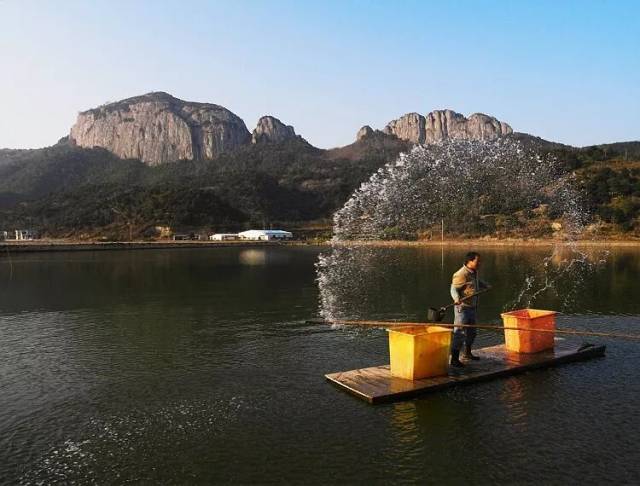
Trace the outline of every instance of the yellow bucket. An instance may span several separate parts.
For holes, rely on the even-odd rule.
[[[438,326],[417,326],[413,327],[403,327],[399,329],[388,329],[390,358],[390,370],[392,376],[413,380],[447,374],[451,337],[451,329]]]
[[[504,327],[516,327],[522,330],[511,330],[505,329],[505,344],[508,351],[520,353],[534,353],[554,348],[554,342],[555,332],[533,332],[525,330],[527,329],[540,329],[550,331],[555,331],[555,317],[557,312],[553,311],[532,309],[521,309],[501,314]]]

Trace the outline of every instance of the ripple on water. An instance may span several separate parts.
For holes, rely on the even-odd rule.
[[[133,410],[123,414],[92,418],[86,423],[81,436],[64,440],[52,447],[23,473],[19,481],[21,485],[33,485],[57,483],[72,484],[107,484],[116,481],[138,481],[144,479],[141,475],[141,462],[156,462],[159,453],[170,459],[172,452],[196,447],[201,443],[225,431],[226,427],[239,420],[243,413],[248,413],[255,407],[243,397],[237,396],[227,400],[176,402],[154,410]]]

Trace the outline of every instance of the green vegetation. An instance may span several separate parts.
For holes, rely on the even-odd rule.
[[[212,161],[181,161],[156,167],[150,167],[136,160],[122,160],[101,149],[83,149],[68,144],[66,140],[44,150],[0,151],[0,228],[33,227],[50,236],[107,234],[117,239],[150,234],[149,229],[159,225],[168,225],[180,231],[203,230],[237,230],[249,227],[326,220],[373,171],[408,147],[402,142],[385,140],[383,150],[377,150],[377,141],[373,140],[360,147],[357,160],[349,151],[338,153],[316,149],[299,138],[281,144],[251,145]]]
[[[567,170],[575,171],[585,192],[592,212],[603,227],[603,233],[624,233],[628,235],[640,236],[640,142],[625,142],[613,144],[598,145],[577,149],[554,150],[555,155],[563,162]]]
[[[583,175],[584,186],[590,197],[592,208],[603,222],[619,225],[622,230],[626,232],[640,229],[640,222],[638,217],[640,213],[640,164],[632,168],[624,167],[617,169],[608,166],[590,170]]]
[[[0,150],[0,229],[29,226],[51,236],[103,236],[113,239],[152,236],[154,226],[170,226],[177,231],[223,231],[273,225],[299,226],[324,221],[324,235],[332,213],[344,204],[352,192],[378,168],[410,148],[407,143],[378,132],[372,136],[346,147],[325,151],[313,147],[300,138],[279,144],[250,145],[212,161],[181,161],[152,168],[136,160],[122,160],[101,149],[83,149],[70,145],[65,138],[56,146],[35,150]],[[598,234],[640,236],[640,142],[619,143],[577,149],[516,133],[517,138],[554,154],[561,163],[561,174],[576,173],[597,221]],[[549,213],[546,208],[514,208],[505,201],[491,204],[491,214],[482,214],[468,236],[482,235],[547,237],[553,234],[552,224],[556,215]],[[403,235],[392,226],[386,234],[387,239],[439,237],[440,227],[426,228],[421,235]]]

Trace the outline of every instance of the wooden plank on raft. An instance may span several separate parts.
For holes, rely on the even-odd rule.
[[[555,349],[533,354],[521,354],[507,352],[504,345],[500,345],[474,350],[481,360],[467,363],[466,368],[450,369],[448,375],[412,381],[391,376],[388,365],[379,366],[329,374],[325,375],[326,379],[352,394],[372,404],[401,400],[459,385],[468,384],[519,374],[531,370],[550,367],[565,363],[604,356],[606,345],[583,345],[574,343],[558,342]]]

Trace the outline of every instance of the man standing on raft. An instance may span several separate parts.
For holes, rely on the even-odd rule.
[[[478,296],[464,301],[459,300],[491,286],[479,278],[478,273],[480,262],[480,255],[476,252],[470,252],[466,254],[463,267],[453,274],[450,292],[455,304],[454,316],[454,325],[475,325],[478,302]],[[451,366],[456,367],[465,367],[460,360],[460,352],[464,342],[465,347],[462,357],[467,360],[476,360],[480,358],[472,354],[472,346],[478,330],[474,327],[454,327],[451,351]]]

